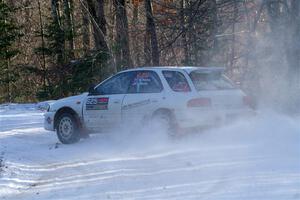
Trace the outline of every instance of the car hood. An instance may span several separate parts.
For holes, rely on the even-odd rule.
[[[50,108],[53,112],[54,111],[60,108],[65,106],[72,107],[79,107],[77,106],[82,104],[76,104],[78,100],[79,101],[83,101],[84,99],[88,94],[87,92],[85,93],[83,93],[79,95],[73,96],[68,97],[60,99],[54,102],[50,103]]]
[[[68,97],[60,99],[54,102],[53,104],[62,102],[71,101],[81,100],[87,96],[88,95],[87,91],[86,93],[81,93],[83,94]]]

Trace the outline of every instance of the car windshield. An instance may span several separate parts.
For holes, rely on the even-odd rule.
[[[232,83],[220,72],[207,72],[197,71],[198,70],[191,72],[189,75],[197,91],[206,90],[221,90],[234,89],[234,87]]]

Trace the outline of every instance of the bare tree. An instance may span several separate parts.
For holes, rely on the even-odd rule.
[[[159,64],[160,55],[158,45],[158,43],[156,31],[156,27],[153,16],[152,9],[152,1],[150,0],[145,0],[145,4],[146,20],[146,37],[145,35],[146,40],[145,45],[146,52],[147,54],[147,49],[149,49],[149,39],[150,37],[151,51],[151,59],[152,63],[150,64],[158,66]],[[147,63],[145,64],[149,64],[151,63]],[[147,57],[146,60],[147,62]]]
[[[44,25],[43,23],[41,9],[40,0],[38,0],[39,19],[40,23],[40,30],[42,51],[42,62],[43,78],[43,85],[45,88],[46,84],[46,78],[47,80],[46,75],[47,75],[46,70],[46,64],[45,47],[45,42],[44,29]]]
[[[100,52],[109,54],[109,51],[107,43],[105,39],[106,33],[106,20],[104,14],[104,0],[97,0],[97,2],[95,2],[92,0],[87,0],[88,9],[90,14],[92,18],[93,36],[94,36],[95,46],[97,51],[101,51]]]
[[[82,43],[84,54],[84,56],[87,56],[88,52],[88,51],[90,48],[90,21],[89,14],[87,10],[88,7],[87,2],[88,1],[84,0],[82,2],[83,5],[81,6],[82,20]]]
[[[116,12],[116,47],[117,45],[115,56],[116,56],[116,60],[117,70],[119,71],[123,69],[125,69],[132,66],[131,58],[130,55],[129,42],[128,27],[128,23],[126,9],[125,0],[114,0],[113,2]]]
[[[236,20],[238,16],[238,4],[237,0],[233,0],[233,13],[232,22],[232,26],[231,30],[232,34],[231,50],[230,54],[229,67],[228,71],[232,72],[235,60],[236,52],[235,44],[236,42],[235,31],[236,33]]]
[[[74,30],[72,13],[73,11],[73,1],[71,0],[63,0],[64,20],[64,25],[66,40],[68,41],[68,45],[69,49],[68,48],[69,53],[68,53],[70,58],[73,59],[74,59]]]
[[[184,58],[183,63],[188,65],[189,63],[189,54],[187,40],[187,36],[186,21],[185,23],[186,19],[185,8],[186,0],[180,0],[180,10],[179,15],[180,13],[180,23],[182,34],[182,42]]]
[[[139,34],[140,31],[138,27],[139,15],[139,2],[135,3],[133,6],[132,28],[132,38],[137,38]],[[140,56],[141,54],[139,49],[139,45],[138,42],[131,42],[133,51],[132,56],[135,57],[136,62],[135,63],[137,66],[141,65],[141,60]],[[132,60],[134,60],[133,58]]]
[[[60,12],[59,9],[59,5],[58,0],[51,0],[51,12],[53,23],[54,28],[56,31],[57,35],[60,35],[56,37],[55,36],[56,48],[55,50],[56,54],[56,63],[59,64],[63,64],[64,62],[64,54],[65,50],[64,45],[64,31],[62,27],[61,20]]]

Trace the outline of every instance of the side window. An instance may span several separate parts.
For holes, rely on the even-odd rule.
[[[171,89],[176,92],[187,92],[191,91],[190,87],[185,77],[181,72],[175,71],[164,71],[162,72],[164,76],[164,77],[168,83]]]
[[[162,91],[162,85],[160,79],[156,73],[152,71],[137,71],[130,85],[128,93],[158,93]]]
[[[103,83],[96,88],[97,92],[104,95],[115,94],[124,94],[127,92],[130,83],[135,74],[134,72],[123,72],[125,73],[121,73],[114,76]]]

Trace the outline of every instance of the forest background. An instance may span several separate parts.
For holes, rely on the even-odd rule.
[[[121,70],[137,67],[148,66],[219,66],[226,68],[226,74],[248,94],[258,101],[285,110],[293,110],[300,105],[300,0],[294,0],[33,0],[0,0],[0,103],[17,102],[33,102],[51,99],[56,99],[80,93],[86,91],[91,84],[99,82]]]

